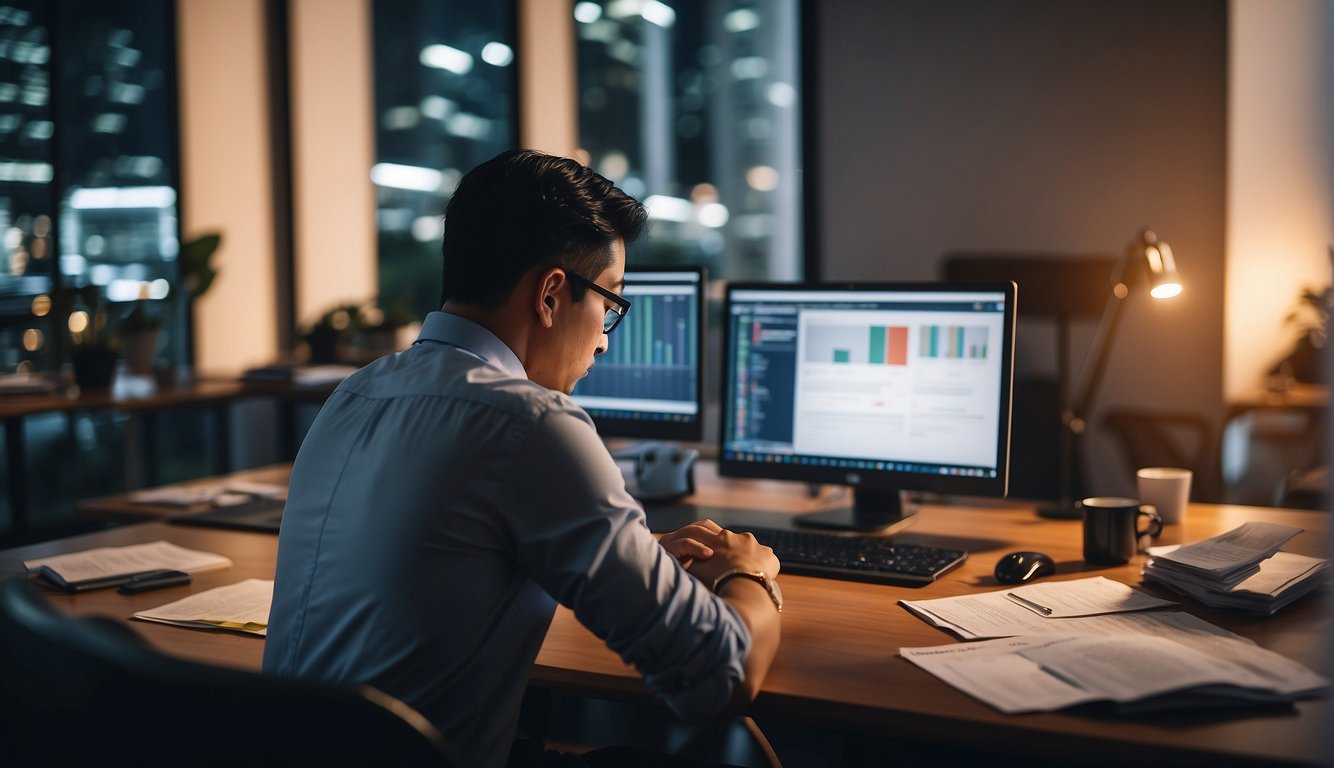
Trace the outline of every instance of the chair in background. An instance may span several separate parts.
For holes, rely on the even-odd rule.
[[[155,651],[134,630],[108,617],[73,617],[57,611],[25,577],[13,577],[0,586],[0,694],[7,703],[0,724],[0,742],[7,765],[146,766],[280,764],[305,765],[456,765],[441,735],[421,714],[402,702],[370,687],[352,688],[289,679],[184,660]]]
[[[1185,468],[1193,471],[1190,500],[1198,502],[1215,502],[1220,500],[1221,484],[1218,443],[1212,421],[1199,414],[1121,408],[1109,410],[1102,418],[1102,423],[1115,438],[1130,478],[1138,468],[1160,466]]]

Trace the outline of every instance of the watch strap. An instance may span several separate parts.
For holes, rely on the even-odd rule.
[[[726,582],[734,578],[743,578],[754,581],[763,586],[777,609],[781,614],[783,605],[781,595],[772,579],[763,571],[737,567],[726,571],[718,576],[714,581],[712,587],[713,592],[717,594]]]

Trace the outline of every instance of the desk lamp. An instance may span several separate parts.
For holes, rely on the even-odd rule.
[[[1038,507],[1038,514],[1045,517],[1068,519],[1079,518],[1082,514],[1072,498],[1075,472],[1075,446],[1087,429],[1086,418],[1091,409],[1103,376],[1124,303],[1141,272],[1141,263],[1147,267],[1150,295],[1156,299],[1169,299],[1180,294],[1183,289],[1177,271],[1171,247],[1158,239],[1154,231],[1146,229],[1127,248],[1116,264],[1112,275],[1111,288],[1073,397],[1061,416],[1063,426],[1060,445],[1060,495],[1057,504]]]

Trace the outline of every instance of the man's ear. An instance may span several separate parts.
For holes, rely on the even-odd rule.
[[[539,278],[537,286],[535,308],[536,313],[542,326],[549,328],[554,325],[554,314],[562,307],[561,300],[558,294],[559,290],[567,278],[563,270],[557,266],[544,271]]]

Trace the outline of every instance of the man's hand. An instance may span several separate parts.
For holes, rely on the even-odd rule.
[[[706,519],[692,523],[677,530],[663,535],[659,539],[659,543],[688,570],[696,560],[706,560],[714,554],[713,549],[702,541],[706,538],[714,538],[721,529],[715,522]]]
[[[659,541],[678,561],[694,575],[710,586],[717,577],[729,569],[740,567],[750,570],[762,570],[774,578],[782,567],[771,549],[759,543],[752,534],[730,532],[708,519],[693,523],[661,537]]]

